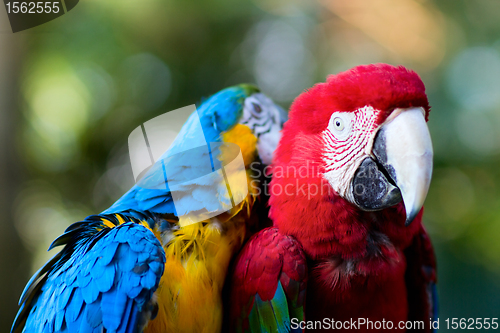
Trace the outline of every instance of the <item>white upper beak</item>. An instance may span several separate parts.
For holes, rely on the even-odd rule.
[[[377,156],[379,162],[383,164],[385,168],[395,182],[401,193],[406,211],[406,225],[410,224],[421,209],[429,189],[432,174],[433,162],[433,149],[430,134],[425,119],[423,108],[415,107],[416,108],[396,109],[386,121],[381,128],[378,135],[384,136],[383,140],[385,147],[386,156]]]

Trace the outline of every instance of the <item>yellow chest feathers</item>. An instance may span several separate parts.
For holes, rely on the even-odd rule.
[[[248,126],[241,124],[237,124],[230,130],[222,134],[222,138],[224,142],[229,142],[237,144],[240,147],[245,164],[245,167],[248,167],[251,162],[255,160],[257,137],[253,134],[251,130]]]
[[[249,195],[242,203],[227,213],[205,222],[184,226],[173,233],[171,241],[165,245],[166,259],[165,269],[156,294],[158,302],[158,314],[156,318],[149,322],[144,332],[148,333],[181,332],[220,332],[223,312],[221,295],[230,260],[240,248],[245,237],[247,219],[254,201],[253,195]],[[234,143],[240,147],[246,168],[255,160],[257,139],[246,125],[238,124],[229,131],[225,132],[222,136],[223,141]]]
[[[166,257],[165,270],[156,293],[158,304],[158,316],[150,322],[144,331],[148,333],[179,332],[220,332],[223,312],[221,294],[231,257],[236,253],[243,241],[245,230],[245,223],[232,223],[228,229],[221,231],[216,224],[212,222],[206,223],[199,223],[186,226],[175,232],[174,239],[165,247]]]

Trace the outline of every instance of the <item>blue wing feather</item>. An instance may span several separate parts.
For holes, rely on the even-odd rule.
[[[147,221],[150,227],[159,225],[161,231],[171,227],[164,219],[166,213],[178,216],[169,188],[165,181],[165,169],[161,168],[146,175],[149,187],[143,187],[135,185],[114,204],[100,215],[91,216],[68,227],[65,232],[52,243],[50,248],[63,245],[63,249],[35,274],[26,287],[20,299],[20,309],[12,327],[12,332],[99,332],[103,330],[121,332],[135,332],[138,326],[144,324],[144,313],[151,310],[151,296],[157,287],[164,268],[165,255],[156,237],[142,225],[135,223],[139,220]],[[225,89],[205,100],[197,110],[203,132],[203,144],[221,141],[220,134],[236,125],[242,116],[244,99],[258,89],[248,86],[238,86]],[[206,159],[211,157],[208,152],[202,152],[199,160],[180,156],[168,169],[168,178],[178,182],[192,178],[207,166]],[[201,137],[193,114],[182,129],[167,155],[200,146],[197,142]],[[189,204],[189,210],[202,209],[209,198],[201,191]],[[102,223],[102,217],[113,221],[116,227],[110,228]],[[110,214],[119,214],[129,223],[120,224],[116,217]],[[215,168],[216,159],[210,163],[211,169]],[[182,190],[189,191],[189,186]]]
[[[193,114],[183,127],[171,148],[160,160],[173,154],[180,153],[186,149],[221,141],[220,134],[237,124],[242,115],[244,99],[248,94],[247,87],[237,86],[222,90],[204,101],[197,110],[203,132],[204,142],[197,142],[200,138]],[[115,203],[102,214],[120,213],[133,216],[135,212],[142,212],[146,211],[157,214],[177,214],[168,185],[165,180],[160,164],[156,163],[140,182],[148,186],[135,185]],[[192,179],[191,174],[201,174],[200,170],[206,167],[205,159],[201,155],[199,160],[184,158],[176,154],[176,160],[168,165],[168,180]],[[191,202],[189,209],[193,211],[204,208],[203,201],[196,204]],[[207,151],[206,159],[210,156]]]
[[[28,288],[27,295],[23,295],[21,309],[11,332],[90,332],[106,330],[110,332],[135,332],[143,324],[152,304],[152,295],[158,286],[164,268],[165,254],[158,240],[151,231],[133,219],[110,228],[98,221],[98,216],[94,216],[85,224],[80,224],[80,230],[61,252],[57,261],[53,262],[50,267],[41,270],[43,276],[36,278],[39,282]]]

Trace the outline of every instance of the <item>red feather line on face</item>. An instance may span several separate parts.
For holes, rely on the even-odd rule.
[[[381,111],[375,110],[371,107],[365,107],[355,111],[353,119],[345,124],[346,129],[350,131],[346,138],[337,137],[331,123],[323,132],[323,138],[325,142],[323,157],[326,172],[324,176],[329,182],[333,189],[341,196],[348,199],[352,202],[353,198],[350,194],[350,181],[364,158],[370,154],[366,151],[371,148],[370,141],[379,127],[376,121]],[[333,117],[340,113],[334,113]]]
[[[328,127],[323,133],[323,136],[325,140],[326,155],[331,154],[328,158],[329,161],[334,162],[331,164],[327,164],[326,169],[328,171],[335,169],[339,169],[345,166],[351,160],[360,154],[363,150],[372,134],[377,130],[378,126],[375,121],[380,111],[372,110],[364,108],[355,112],[355,117],[352,123],[353,128],[347,140],[339,140]]]

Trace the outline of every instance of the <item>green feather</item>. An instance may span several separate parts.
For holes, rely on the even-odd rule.
[[[287,298],[280,282],[279,281],[277,287],[274,297],[269,301],[263,301],[257,293],[254,304],[249,316],[250,332],[271,332],[286,333],[290,331],[290,319]]]
[[[269,301],[263,301],[258,294],[256,297],[256,305],[258,310],[259,318],[260,322],[261,332],[269,332],[269,333],[278,331],[278,327],[275,318],[272,307]]]
[[[283,332],[284,333],[289,331],[290,323],[290,318],[288,308],[287,299],[281,284],[281,282],[278,282],[277,290],[271,302],[272,308],[274,311],[275,318],[278,325],[278,332]]]
[[[257,306],[254,305],[251,311],[249,316],[249,320],[250,332],[259,332],[260,330],[260,322]]]
[[[248,97],[255,93],[259,93],[260,91],[260,89],[256,86],[252,84],[239,84],[238,87],[242,89],[245,93],[246,96]]]
[[[290,313],[290,318],[296,318],[300,321],[302,321],[304,317],[304,313],[303,304],[299,304],[299,300],[300,292],[299,294],[300,283],[291,279],[290,279],[288,287],[289,295],[291,298],[293,295],[293,299],[288,300],[289,309]],[[304,299],[302,296],[302,300]],[[301,292],[304,293],[304,291]]]

